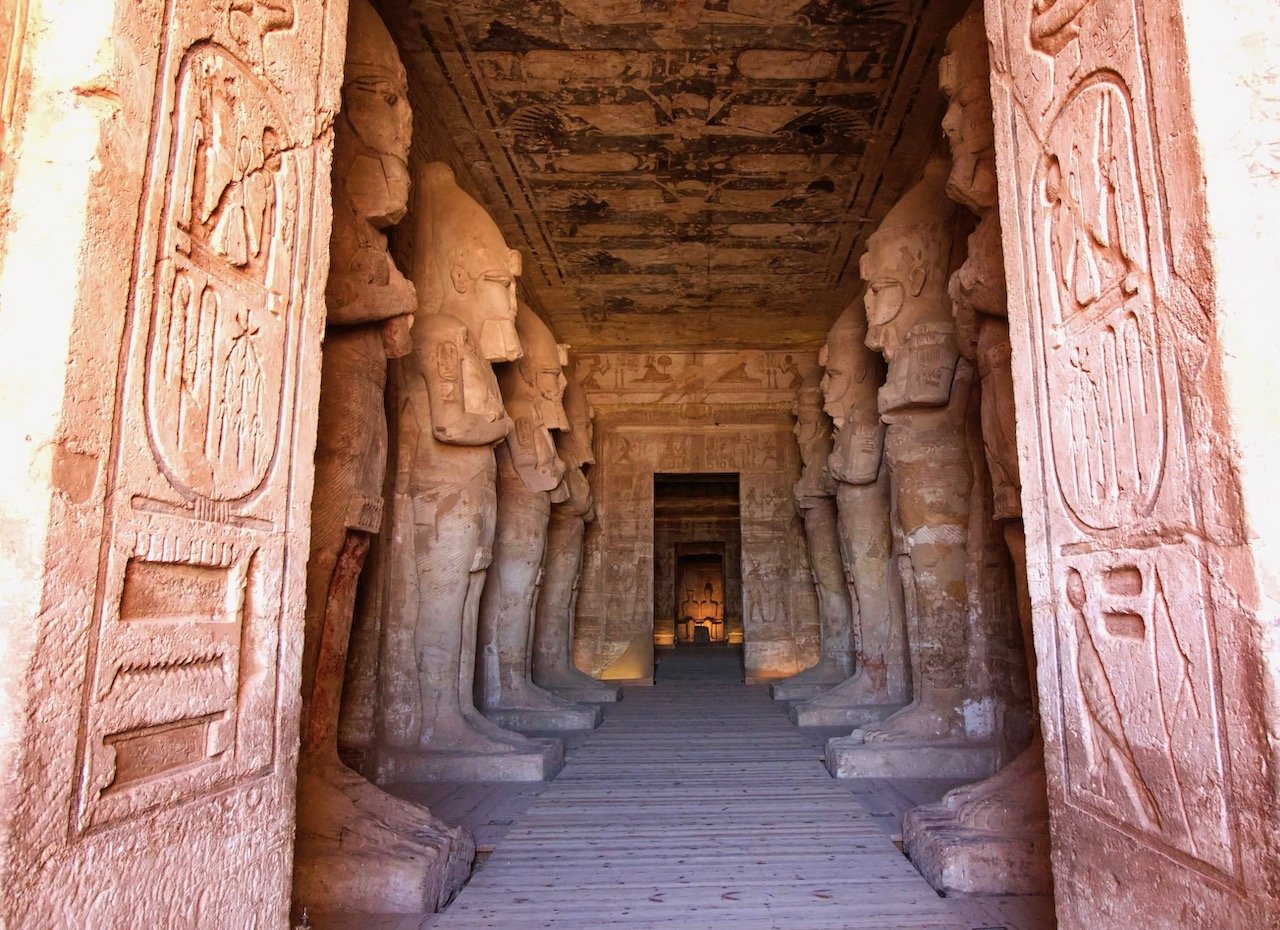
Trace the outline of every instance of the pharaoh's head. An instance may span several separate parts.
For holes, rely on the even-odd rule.
[[[355,213],[380,229],[397,223],[407,212],[410,188],[410,179],[407,164],[412,128],[406,74],[396,47],[383,22],[367,0],[356,0],[350,5],[347,56],[342,94],[343,102],[335,137],[335,174],[346,191]]]
[[[516,326],[523,354],[518,363],[519,374],[527,387],[542,424],[551,430],[570,430],[571,425],[564,407],[564,399],[567,380],[562,370],[567,362],[567,347],[557,343],[554,336],[543,320],[526,305],[520,301]]]
[[[825,370],[820,385],[824,410],[832,419],[837,428],[842,428],[849,417],[859,406],[869,403],[871,409],[875,410],[875,398],[878,385],[869,364],[874,358],[865,346],[867,327],[862,312],[855,304],[847,307],[832,327],[819,354],[819,365]]]
[[[443,312],[459,318],[467,327],[484,357],[492,362],[520,359],[522,352],[516,328],[517,305],[516,280],[521,272],[521,253],[508,248],[497,225],[480,205],[457,186],[452,170],[441,162],[424,165],[417,179],[414,273],[421,305],[430,312]]]
[[[864,298],[867,321],[867,344],[891,361],[904,343],[908,334],[918,323],[930,320],[940,312],[949,314],[946,288],[950,241],[954,207],[943,193],[950,165],[945,159],[935,158],[926,165],[923,178],[898,201],[872,236],[860,263],[860,273],[867,287]]]
[[[946,54],[939,64],[940,88],[950,101],[941,126],[951,147],[952,167],[947,184],[947,196],[977,212],[991,210],[998,204],[989,62],[981,0],[973,4],[947,37]]]

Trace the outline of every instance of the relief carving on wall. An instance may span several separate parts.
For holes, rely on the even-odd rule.
[[[275,759],[278,644],[283,607],[294,435],[292,403],[304,333],[302,295],[311,167],[296,133],[312,131],[267,76],[261,45],[294,27],[292,0],[233,0],[223,11],[182,14],[165,31],[141,230],[137,245],[138,279],[130,308],[132,341],[120,409],[104,579],[88,665],[86,710],[81,727],[77,828],[84,829],[218,790],[271,771]]]
[[[1045,550],[1055,630],[1036,625],[1057,650],[1053,700],[1043,710],[1059,716],[1049,754],[1059,753],[1067,801],[1152,842],[1163,851],[1231,876],[1239,870],[1229,796],[1231,780],[1222,705],[1218,621],[1209,570],[1218,542],[1231,537],[1230,490],[1211,439],[1218,429],[1206,377],[1212,339],[1208,315],[1171,257],[1174,229],[1159,153],[1159,115],[1148,98],[1152,81],[1142,10],[1131,0],[1038,0],[1029,11],[1001,9],[1008,46],[995,60],[998,89],[1003,72],[1012,77],[997,96],[997,121],[1012,118],[1017,197],[1006,206],[1005,228],[1028,231],[1020,250],[1025,296],[1010,286],[1011,316],[1026,313],[1030,352],[1035,407],[1041,437],[1024,472],[1043,482],[1043,510],[1029,526],[1043,526]]]

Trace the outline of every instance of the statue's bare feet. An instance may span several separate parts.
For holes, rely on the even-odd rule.
[[[777,684],[837,684],[849,678],[847,671],[834,659],[825,657],[816,664],[780,681]]]
[[[831,690],[808,701],[811,706],[833,706],[838,707],[882,704],[887,703],[883,687],[864,669],[858,671],[851,677]]]
[[[467,724],[474,730],[492,740],[506,744],[509,751],[513,750],[522,751],[534,751],[536,742],[516,732],[505,729],[486,717],[478,710],[474,708],[468,708],[463,711]]]
[[[577,709],[579,705],[531,683],[525,682],[511,689],[500,707],[506,709],[535,710],[552,712]]]
[[[351,846],[350,839],[358,839],[357,846],[375,854],[400,857],[421,855],[423,846],[442,852],[448,848],[453,830],[433,817],[426,809],[392,797],[348,770],[344,773],[334,766],[300,770],[298,784],[298,827],[300,836],[313,837],[317,842],[340,841]]]
[[[940,709],[930,703],[916,702],[879,723],[854,731],[854,736],[861,734],[863,742],[870,744],[901,742],[934,742],[959,738],[963,731],[962,724],[956,711],[952,708]]]
[[[427,808],[392,795],[373,784],[354,771],[339,763],[329,765],[315,772],[347,795],[358,809],[379,820],[389,828],[415,842],[429,842],[450,828],[434,817]]]
[[[430,739],[422,742],[421,749],[426,752],[439,751],[472,753],[486,755],[504,755],[536,749],[532,741],[491,724],[487,727],[479,726],[467,713],[464,724],[451,726],[447,729],[438,729],[431,733]]]
[[[1043,744],[1038,737],[1029,747],[989,778],[953,789],[943,796],[941,804],[949,809],[955,810],[970,802],[1009,791],[1018,792],[1024,783],[1035,782],[1043,795],[1045,788],[1045,780],[1043,758]]]
[[[1043,781],[1037,783],[1034,778],[1019,784],[1007,783],[1002,790],[987,792],[964,803],[957,811],[957,822],[963,825],[992,832],[1025,832],[1029,827],[1047,822],[1048,816],[1047,798]]]

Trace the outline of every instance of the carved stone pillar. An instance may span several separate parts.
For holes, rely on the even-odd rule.
[[[570,426],[563,404],[566,379],[561,368],[567,361],[546,324],[522,303],[516,324],[525,353],[519,361],[503,366],[499,379],[504,405],[514,425],[504,444],[498,448],[497,521],[492,564],[480,602],[478,675],[475,684],[477,702],[489,719],[512,729],[557,731],[594,728],[602,718],[600,707],[575,703],[535,685],[530,677],[535,615],[552,504],[569,496],[564,481],[566,463],[559,458],[552,433]]]
[[[595,519],[594,502],[585,472],[595,461],[593,449],[593,413],[584,390],[576,380],[569,378],[564,393],[564,406],[571,429],[555,432],[557,453],[566,466],[564,485],[568,497],[552,504],[540,594],[536,605],[532,662],[533,682],[572,701],[613,702],[621,699],[621,689],[593,678],[578,670],[573,661],[574,626],[584,553],[586,525]]]
[[[0,924],[12,928],[283,925],[289,909],[306,563],[324,304],[329,225],[328,115],[338,111],[345,5],[299,2],[217,4],[107,1],[90,4],[9,2],[0,20],[6,67],[0,82],[0,287],[3,303],[0,511],[3,515],[0,707]]]
[[[836,484],[828,472],[828,463],[832,450],[831,421],[823,411],[823,400],[816,373],[802,385],[793,409],[796,419],[795,433],[803,464],[802,476],[793,489],[797,508],[804,522],[806,546],[817,599],[821,629],[820,659],[816,665],[771,686],[771,696],[777,700],[807,700],[850,678],[854,670],[853,621],[851,596],[843,565],[835,496]]]
[[[1274,221],[1236,226],[1276,184],[1262,137],[1275,138],[1265,100],[1276,98],[1275,5],[1232,3],[1228,8],[1122,0],[1032,3],[993,2],[987,9],[1014,378],[1018,416],[1026,539],[1060,927],[1271,926],[1280,921],[1277,841],[1274,772],[1275,683],[1274,608],[1258,596],[1275,578],[1265,541],[1275,533],[1274,488],[1263,477],[1274,457],[1274,417],[1258,418],[1277,348],[1272,320]],[[1076,893],[1106,882],[1107,895]]]
[[[966,438],[967,411],[973,366],[960,357],[946,286],[954,208],[943,192],[950,165],[936,158],[925,167],[923,179],[898,202],[869,241],[860,269],[867,286],[867,345],[885,355],[889,372],[877,400],[886,427],[885,452],[893,487],[896,560],[903,584],[913,679],[912,703],[886,720],[827,743],[827,766],[838,776],[958,777],[990,774],[996,760],[993,746],[979,742],[965,714],[968,616],[966,543],[968,538],[972,474]]]
[[[496,508],[494,445],[505,438],[510,428],[490,362],[517,359],[515,277],[520,271],[519,253],[508,250],[496,225],[478,204],[458,188],[446,165],[426,164],[416,179],[414,278],[418,299],[411,353],[395,363],[397,456],[391,517],[387,610],[377,740],[372,757],[379,781],[431,779],[541,780],[561,766],[564,746],[557,740],[531,740],[491,723],[475,708],[473,696],[479,602],[491,559]]]

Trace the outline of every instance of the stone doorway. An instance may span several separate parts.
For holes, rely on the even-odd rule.
[[[725,568],[723,555],[697,553],[676,556],[675,601],[677,605],[675,638],[678,645],[707,645],[726,642],[725,619]]]
[[[740,646],[743,642],[742,613],[741,528],[739,477],[737,473],[679,474],[654,474],[653,637],[655,648],[716,644]]]

